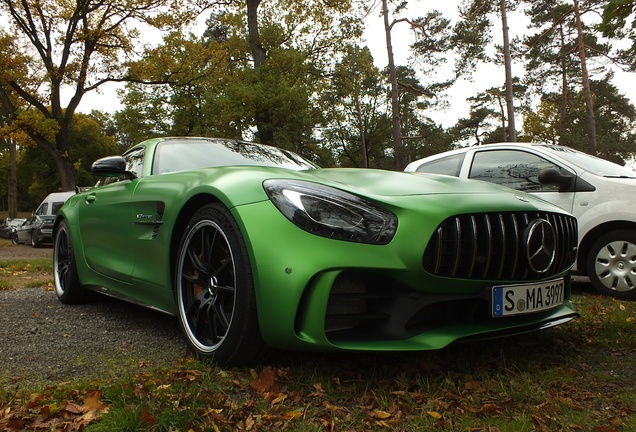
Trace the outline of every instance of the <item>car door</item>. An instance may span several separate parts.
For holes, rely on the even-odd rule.
[[[80,207],[80,231],[87,263],[96,271],[111,278],[128,283],[132,282],[132,274],[135,264],[135,259],[132,234],[134,221],[132,198],[139,179],[130,179],[123,177],[107,177],[99,181],[97,186],[89,191],[79,203]],[[128,171],[141,172],[139,165],[141,159],[137,159],[129,155],[127,167]]]
[[[31,236],[32,226],[36,218],[37,217],[33,216],[29,218],[24,222],[16,230],[18,238],[18,242],[21,243],[30,244],[31,240]]]
[[[559,191],[558,186],[542,184],[539,180],[539,173],[546,168],[553,168],[564,174],[575,177],[576,173],[569,168],[564,167],[545,157],[534,152],[518,149],[474,149],[466,154],[461,172],[462,176],[472,179],[486,181],[533,194],[567,211],[572,212],[575,192]]]

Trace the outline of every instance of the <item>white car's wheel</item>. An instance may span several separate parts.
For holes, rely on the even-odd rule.
[[[587,258],[587,272],[591,282],[595,289],[604,294],[624,299],[636,299],[636,233],[628,230],[616,230],[603,235],[591,246]]]

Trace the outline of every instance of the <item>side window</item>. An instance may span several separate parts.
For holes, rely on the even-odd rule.
[[[421,165],[415,170],[418,172],[449,175],[454,176],[458,176],[461,168],[461,164],[464,158],[464,154],[458,154],[445,157]]]
[[[143,171],[143,167],[145,151],[145,147],[140,147],[127,152],[124,156],[126,163],[126,170],[134,173],[138,177],[142,176]]]
[[[36,210],[35,214],[38,215],[43,215],[47,214],[48,206],[48,204],[49,203],[45,202]]]
[[[561,169],[551,162],[536,155],[524,151],[506,150],[498,150],[494,151],[481,151],[475,153],[472,165],[470,171],[469,178],[486,181],[494,183],[522,191],[538,192],[541,191],[558,191],[558,187],[543,185],[538,180],[538,176],[541,170],[552,167],[552,168]]]
[[[63,206],[64,202],[54,202],[52,206],[52,210],[51,214],[56,215],[60,208]]]

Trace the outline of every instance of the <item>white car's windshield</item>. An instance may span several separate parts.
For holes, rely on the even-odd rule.
[[[556,153],[563,159],[585,170],[602,177],[629,178],[636,178],[636,172],[630,169],[597,157],[592,156],[582,152],[563,146],[543,146]]]

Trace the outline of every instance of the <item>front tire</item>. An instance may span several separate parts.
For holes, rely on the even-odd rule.
[[[31,234],[31,246],[34,248],[40,248],[42,245],[42,243],[36,231],[33,231]]]
[[[19,240],[18,235],[17,233],[13,233],[11,236],[12,244],[16,245],[19,244]]]
[[[636,233],[628,230],[616,230],[602,236],[592,244],[587,257],[586,269],[591,282],[595,289],[603,294],[622,299],[636,299]]]
[[[66,220],[62,220],[59,225],[55,234],[53,256],[53,263],[55,287],[55,293],[60,302],[67,304],[76,304],[85,302],[88,298],[88,292],[82,285],[79,279],[70,229]]]
[[[179,321],[189,346],[198,357],[211,360],[221,365],[248,364],[262,360],[267,350],[261,336],[258,321],[251,265],[243,237],[233,217],[225,207],[218,203],[205,205],[193,215],[187,226],[180,245],[176,263],[175,282]]]

